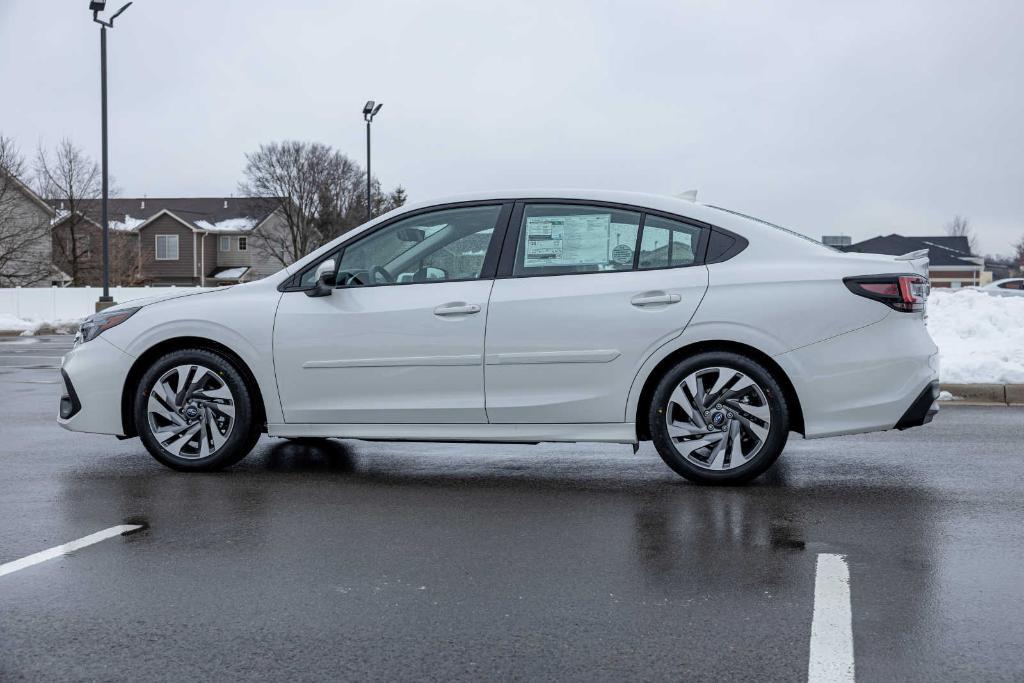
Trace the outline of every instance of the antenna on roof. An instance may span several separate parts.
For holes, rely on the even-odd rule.
[[[683,192],[676,195],[676,198],[691,202],[696,202],[697,194],[698,191],[696,189],[692,189]]]

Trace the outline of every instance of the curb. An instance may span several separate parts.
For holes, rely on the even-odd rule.
[[[940,384],[941,391],[947,391],[955,397],[953,400],[942,401],[940,405],[1024,405],[1024,384]]]

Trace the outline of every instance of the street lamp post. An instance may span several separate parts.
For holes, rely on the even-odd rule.
[[[96,305],[96,310],[100,311],[113,305],[113,300],[109,293],[109,240],[108,207],[109,186],[108,181],[107,87],[106,50],[106,28],[113,28],[114,20],[124,12],[133,2],[128,2],[106,21],[101,20],[98,16],[105,8],[105,0],[91,0],[89,8],[93,13],[93,21],[101,25],[100,40],[101,66],[101,87],[102,187],[101,217],[102,231],[102,263],[103,293]]]
[[[366,145],[367,157],[367,220],[372,219],[372,186],[371,163],[371,124],[374,117],[382,107],[382,103],[376,103],[371,100],[366,103],[363,109],[364,120],[366,121],[366,133],[367,141]]]

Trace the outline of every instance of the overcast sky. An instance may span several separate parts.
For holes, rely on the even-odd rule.
[[[696,187],[701,200],[748,212],[814,236],[845,233],[859,239],[885,233],[936,234],[955,213],[968,216],[979,233],[981,251],[1007,253],[1024,231],[1024,2],[922,0],[915,2],[557,2],[277,0],[136,0],[108,37],[112,173],[125,196],[220,196],[235,193],[247,152],[270,140],[299,139],[329,143],[364,164],[365,134],[360,109],[368,98],[385,103],[374,125],[373,169],[386,187],[405,185],[411,201],[491,187],[595,187],[673,194]],[[0,133],[16,139],[24,153],[67,136],[99,158],[98,26],[91,24],[87,0],[0,0]]]

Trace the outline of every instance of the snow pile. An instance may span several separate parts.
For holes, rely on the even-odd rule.
[[[112,220],[108,222],[110,229],[121,231],[133,231],[147,219],[134,218],[126,214],[124,221],[114,221]]]
[[[955,290],[933,289],[928,302],[928,330],[939,348],[941,361],[940,380],[945,383],[1024,383],[1024,297],[1001,297],[970,289]]]
[[[0,314],[0,334],[18,334],[22,336],[32,336],[38,334],[70,334],[75,332],[80,324],[80,320],[64,320],[48,321],[26,320],[7,314]]]
[[[195,221],[195,224],[201,229],[214,232],[219,231],[247,231],[253,229],[256,223],[255,219],[247,217],[239,217],[222,220],[214,223],[204,220]]]

